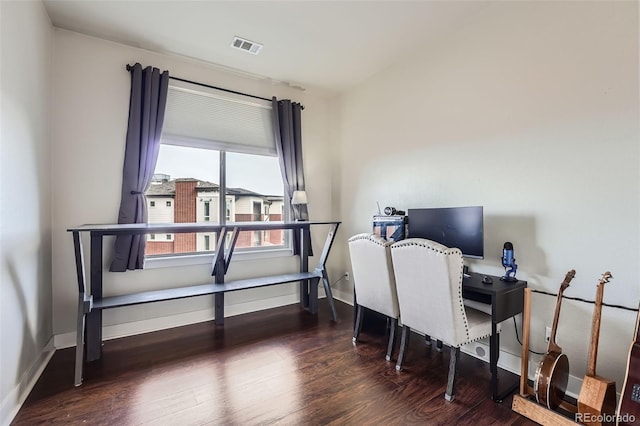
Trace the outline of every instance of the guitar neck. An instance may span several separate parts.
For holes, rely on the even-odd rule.
[[[592,323],[591,341],[589,351],[587,367],[587,376],[596,376],[597,353],[598,349],[599,335],[601,320],[601,315],[603,296],[604,287],[603,283],[600,283],[597,288],[593,318]]]
[[[559,353],[562,352],[561,348],[557,345],[556,340],[556,334],[558,323],[563,294],[563,290],[562,287],[558,294],[556,304],[553,321],[552,324],[552,328],[549,342],[548,347],[548,352],[554,351]]]

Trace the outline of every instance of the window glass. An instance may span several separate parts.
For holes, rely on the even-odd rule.
[[[284,188],[278,158],[274,157],[231,152],[226,152],[226,163],[227,197],[233,206],[229,215],[232,221],[240,222],[249,221],[264,222],[284,220],[281,213],[284,200]],[[274,230],[269,232],[261,231],[241,232],[236,243],[236,249],[263,247],[280,247],[286,244],[288,233],[282,230]],[[257,170],[259,178],[254,178]],[[272,214],[268,212],[279,213]]]
[[[146,193],[148,200],[164,199],[148,212],[148,223],[197,222],[207,222],[220,223],[220,187],[217,183],[220,179],[221,151],[171,144],[161,144],[153,181]],[[224,166],[226,185],[224,207],[225,222],[264,221],[283,221],[284,188],[277,157],[226,152]],[[196,253],[214,250],[214,243],[217,239],[216,233],[198,233],[194,234],[170,234],[164,239],[147,239],[146,256]],[[281,248],[287,244],[288,235],[285,231],[275,230],[270,232],[256,231],[240,233],[235,247],[236,251]]]

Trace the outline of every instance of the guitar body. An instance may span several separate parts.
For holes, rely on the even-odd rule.
[[[583,382],[579,396],[578,403],[578,411],[582,417],[581,422],[587,425],[615,425],[616,399],[616,385],[614,381],[595,375],[597,376],[585,376]]]
[[[625,381],[622,388],[620,402],[618,410],[617,425],[622,426],[628,426],[640,423],[640,335],[638,335],[638,322],[640,322],[640,312],[636,325],[636,340],[632,343],[630,348]]]
[[[562,402],[564,398],[568,381],[569,373],[569,364],[567,356],[561,352],[553,351],[548,352],[540,363],[534,377],[534,391],[537,402],[551,409],[556,409]]]
[[[584,377],[578,400],[578,420],[587,425],[592,425],[596,426],[605,425],[615,425],[616,401],[616,386],[615,381],[602,377],[596,374],[596,368],[602,304],[603,298],[604,284],[608,282],[611,277],[610,272],[605,272],[598,283],[593,318],[591,338],[587,368],[587,373]]]
[[[570,270],[566,275],[558,293],[551,333],[547,352],[537,368],[534,379],[534,392],[537,402],[550,409],[556,409],[563,401],[565,395],[569,374],[569,364],[567,356],[562,351],[555,341],[563,293],[575,275],[575,270]]]

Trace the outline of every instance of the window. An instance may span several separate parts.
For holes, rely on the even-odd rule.
[[[150,206],[151,207],[155,207],[155,201],[151,201],[149,202]]]
[[[149,234],[149,239],[151,240],[155,240],[155,236],[156,238],[155,234]]]
[[[208,222],[217,223],[251,221],[283,220],[284,202],[284,186],[273,139],[271,106],[269,102],[258,103],[243,97],[216,94],[214,90],[206,92],[171,85],[169,89],[162,139],[153,182],[146,195],[172,198],[165,203],[168,208],[161,222]],[[217,239],[216,233],[176,234],[171,248],[152,248],[155,243],[148,243],[145,255],[190,254],[215,250],[211,243]],[[241,232],[236,243],[235,252],[260,251],[289,248],[289,233],[285,231]],[[149,215],[149,223],[160,216]]]
[[[206,221],[210,221],[210,201],[205,201],[203,207],[204,205],[204,211],[203,220]]]

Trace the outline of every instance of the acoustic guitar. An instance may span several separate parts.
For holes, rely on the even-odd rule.
[[[547,351],[536,371],[534,379],[534,392],[537,402],[545,406],[550,409],[556,409],[563,401],[568,381],[569,371],[569,363],[566,354],[562,354],[562,349],[558,346],[555,340],[563,293],[568,287],[575,274],[575,270],[570,270],[566,275],[564,280],[561,285],[558,293],[550,338]]]
[[[615,422],[616,400],[616,386],[615,381],[596,375],[597,356],[604,286],[612,277],[610,272],[605,272],[602,276],[597,286],[595,305],[592,324],[591,339],[588,358],[587,371],[582,384],[578,400],[578,420],[587,425],[613,425]]]
[[[639,333],[640,315],[639,311],[637,318],[635,330],[635,339],[630,345],[627,367],[621,395],[616,424],[620,426],[626,426],[640,423],[640,337]]]

